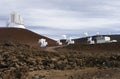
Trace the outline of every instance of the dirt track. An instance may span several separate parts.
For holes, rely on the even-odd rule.
[[[120,70],[118,69],[119,70],[115,69],[105,69],[91,68],[85,68],[87,69],[75,70],[44,70],[31,72],[29,73],[30,77],[29,75],[28,79],[32,79],[30,78],[33,77],[37,75],[38,76],[40,77],[38,78],[43,77],[43,79],[119,79],[120,77],[119,73],[120,75]]]
[[[65,47],[63,46],[53,46],[51,47],[47,47],[46,46],[45,51],[52,52],[60,52],[55,49],[60,48]]]

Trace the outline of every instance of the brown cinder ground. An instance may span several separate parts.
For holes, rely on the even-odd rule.
[[[50,38],[46,37],[42,35],[40,35],[27,29],[18,28],[14,28],[10,27],[12,28],[0,28],[0,42],[5,41],[11,41],[18,42],[22,44],[27,44],[31,46],[35,46],[33,47],[38,46],[40,46],[39,42],[38,44],[39,39],[43,38],[46,39],[47,43],[48,41],[48,46],[55,46],[56,45],[56,41]]]
[[[52,48],[46,47],[47,48],[32,47],[26,44],[23,44],[15,42],[9,42],[11,41],[7,42],[1,42],[0,45],[0,78],[3,79],[118,79],[120,78],[119,73],[120,75],[120,48],[119,50],[120,43],[113,43],[101,44],[91,45],[81,44],[71,45],[59,47],[50,47]],[[49,49],[51,50],[53,51],[49,51]]]

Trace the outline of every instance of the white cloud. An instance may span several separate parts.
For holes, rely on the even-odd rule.
[[[35,10],[35,9],[29,14],[28,19],[31,19],[31,21],[27,20],[27,24],[35,26],[43,26],[55,28],[66,29],[83,29],[87,28],[85,29],[90,28],[100,28],[104,27],[108,24],[112,24],[119,23],[119,20],[115,19],[105,18],[89,18],[79,17],[79,16],[77,17],[74,15],[79,13],[71,11],[55,10],[45,10],[47,9],[41,10],[43,9],[39,10]]]
[[[38,27],[42,26],[50,28],[54,28],[58,29],[69,30],[73,29],[72,30],[71,32],[79,29],[81,31],[87,31],[85,30],[92,32],[91,29],[96,29],[97,31],[100,29],[109,29],[110,31],[114,31],[119,28],[118,26],[120,26],[120,13],[119,9],[120,5],[120,1],[118,0],[16,0],[2,0],[0,3],[0,12],[1,10],[0,17],[1,15],[0,20],[1,26],[5,26],[7,21],[7,18],[10,13],[10,12],[15,11],[20,12],[20,13],[23,17],[25,21],[25,25],[28,26],[28,30],[30,25],[31,26]],[[39,30],[40,29],[35,30],[34,28],[34,31],[38,32]],[[5,19],[3,18],[4,17],[5,17]],[[53,31],[48,31],[51,32]],[[53,34],[55,33],[50,33]],[[117,27],[116,25],[117,24]],[[43,31],[44,33],[44,30]]]

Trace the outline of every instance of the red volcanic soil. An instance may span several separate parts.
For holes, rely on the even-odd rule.
[[[38,42],[39,40],[39,39],[43,38],[47,40],[45,41],[47,41],[49,46],[51,46],[56,45],[56,41],[54,41],[54,40],[49,38],[35,33],[27,29],[17,28],[0,28],[0,42],[3,41],[12,41],[16,42],[23,43],[27,44],[31,46],[39,46]]]

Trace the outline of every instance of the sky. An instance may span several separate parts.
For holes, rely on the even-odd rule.
[[[107,33],[115,34],[119,34],[120,32],[120,0],[1,0],[0,3],[0,27],[6,27],[9,15],[14,11],[18,12],[23,17],[25,26],[26,28],[35,32],[49,37],[55,39],[59,39],[63,38],[62,35],[67,35],[67,37],[70,37],[77,38],[85,36],[84,33],[88,33],[89,36],[94,35],[98,32],[101,34],[109,34]]]

